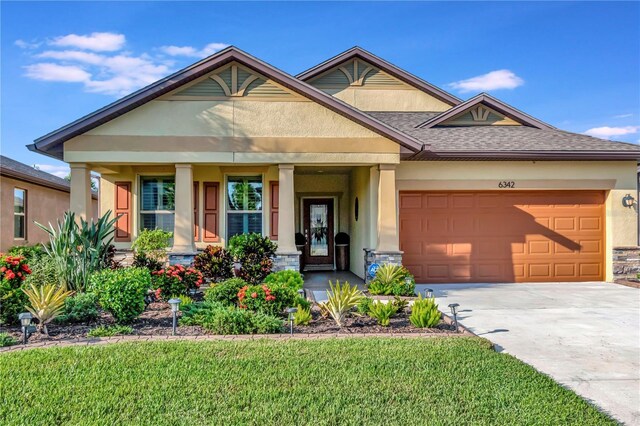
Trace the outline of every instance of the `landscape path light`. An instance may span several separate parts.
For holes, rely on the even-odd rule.
[[[290,324],[290,334],[293,335],[294,315],[297,311],[297,308],[293,307],[289,308],[288,307],[286,311],[288,314],[288,316]]]
[[[305,298],[305,293],[304,289],[300,289],[296,291],[301,298]]]
[[[459,306],[459,304],[457,303],[451,303],[453,304],[449,304],[448,306],[450,309],[453,317],[455,329],[456,332],[458,332],[457,310],[457,309]]]
[[[433,297],[433,293],[434,293],[433,289],[429,288],[428,288],[425,289],[426,297],[427,298],[429,299]]]
[[[168,301],[169,305],[170,304],[172,312],[173,320],[173,322],[172,335],[176,336],[177,320],[177,315],[179,310],[179,306],[181,302],[181,300],[177,298],[173,298]]]
[[[31,325],[31,322],[33,317],[30,312],[23,312],[18,315],[18,317],[22,327],[23,337],[23,344],[27,345],[27,340],[32,332],[35,331],[35,327]]]

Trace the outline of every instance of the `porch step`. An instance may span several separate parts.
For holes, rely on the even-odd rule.
[[[315,264],[313,265],[305,265],[304,270],[304,272],[323,271],[331,271],[335,270],[333,264]]]

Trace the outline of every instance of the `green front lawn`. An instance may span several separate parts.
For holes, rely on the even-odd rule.
[[[576,395],[513,357],[493,352],[486,340],[475,338],[432,338],[428,339],[352,338],[353,339],[212,341],[202,342],[177,341],[115,344],[102,346],[38,349],[0,354],[0,424],[48,425],[59,424],[128,424],[163,425],[237,424],[313,425],[468,424],[567,424],[586,425],[615,423]]]

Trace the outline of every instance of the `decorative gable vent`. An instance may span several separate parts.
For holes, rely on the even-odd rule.
[[[227,97],[237,98],[241,97],[264,98],[271,98],[292,97],[293,95],[275,83],[249,70],[235,64],[233,64],[210,75],[205,79],[181,91],[174,94],[174,96],[185,96],[208,97],[222,98]]]
[[[476,108],[471,110],[470,112],[474,121],[480,121],[482,122],[487,121],[488,118],[490,113],[490,110],[481,105]]]
[[[351,86],[362,86],[365,78],[367,74],[374,70],[373,66],[369,66],[366,64],[360,63],[356,58],[353,61],[344,66],[339,67],[339,70],[342,71],[347,78]]]

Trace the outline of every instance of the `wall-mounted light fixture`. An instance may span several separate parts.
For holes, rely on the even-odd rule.
[[[622,199],[622,205],[627,208],[631,208],[635,204],[635,200],[633,196],[629,194],[626,194]]]

